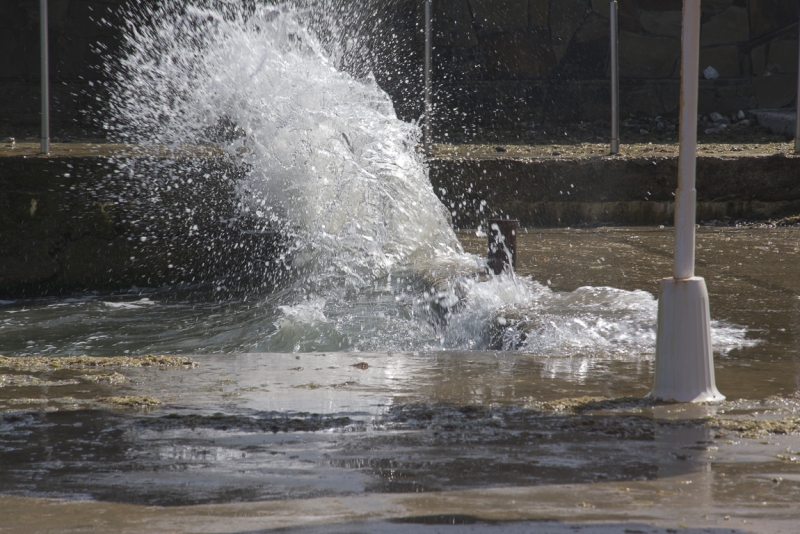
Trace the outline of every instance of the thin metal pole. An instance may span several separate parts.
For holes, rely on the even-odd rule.
[[[619,76],[618,53],[618,25],[617,0],[611,0],[610,5],[610,65],[611,87],[611,154],[619,154]]]
[[[675,228],[674,279],[679,280],[693,278],[695,260],[696,174],[697,112],[699,74],[700,15],[701,17],[700,0],[684,0],[683,12],[680,115],[680,145],[678,187],[675,198]]]
[[[49,104],[49,62],[48,33],[47,0],[40,0],[40,37],[41,59],[41,154],[48,154],[50,151],[50,127]]]
[[[424,8],[425,26],[425,41],[424,90],[425,108],[423,130],[423,141],[425,152],[429,154],[431,146],[431,127],[432,103],[431,80],[432,58],[432,25],[431,4],[432,0],[425,0]]]
[[[799,26],[798,41],[798,81],[796,99],[796,123],[795,146],[795,154],[800,154],[800,28]]]

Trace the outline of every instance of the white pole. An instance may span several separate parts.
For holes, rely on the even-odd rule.
[[[619,154],[619,77],[618,54],[618,24],[617,1],[611,0],[610,5],[610,65],[611,87],[611,147],[610,154]]]
[[[697,103],[699,79],[700,0],[684,0],[682,44],[681,89],[680,110],[680,142],[678,188],[676,192],[675,217],[674,277],[679,280],[694,277],[695,245],[696,188]]]
[[[800,24],[798,27],[798,79],[796,99],[796,124],[795,147],[795,154],[800,154]]]
[[[654,398],[684,402],[720,401],[724,399],[715,386],[710,321],[709,299],[704,278],[694,276],[696,198],[695,179],[696,175],[697,99],[699,78],[700,0],[684,0],[683,13],[680,118],[680,146],[678,188],[676,192],[675,219],[674,277],[662,280],[659,291],[654,389],[650,394]]]
[[[431,146],[431,126],[432,104],[431,81],[432,57],[432,25],[431,4],[432,0],[425,0],[424,9],[425,26],[424,31],[425,46],[424,57],[424,94],[425,106],[423,130],[423,143],[425,152],[429,154]]]
[[[41,154],[48,154],[50,151],[50,138],[49,131],[50,127],[49,106],[49,65],[48,42],[47,0],[40,0],[40,30],[41,70]]]

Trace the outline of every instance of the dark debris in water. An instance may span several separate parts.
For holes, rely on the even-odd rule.
[[[149,354],[142,356],[127,356],[99,357],[83,355],[79,356],[26,356],[14,357],[0,356],[0,367],[16,370],[33,371],[43,371],[65,369],[82,369],[124,367],[153,367],[161,369],[178,368],[193,368],[198,367],[199,363],[187,357]]]
[[[96,401],[103,404],[109,404],[119,408],[137,408],[135,409],[152,408],[162,404],[160,400],[153,397],[145,396],[114,396],[100,398]]]
[[[289,415],[276,412],[271,412],[248,416],[217,413],[212,415],[182,414],[174,413],[155,418],[147,418],[140,420],[139,424],[146,427],[161,430],[189,428],[190,429],[209,429],[227,431],[254,432],[314,432],[332,429],[349,427],[361,424],[346,416],[341,416],[300,413]]]
[[[755,438],[771,435],[800,434],[800,417],[769,411],[769,407],[775,408],[773,398],[766,399],[757,405],[768,410],[760,412],[763,417],[752,415],[725,415],[726,410],[737,407],[737,402],[729,401],[717,404],[720,409],[718,414],[691,418],[668,418],[656,416],[651,408],[679,404],[646,398],[626,397],[611,399],[599,397],[579,397],[530,403],[527,408],[511,407],[461,406],[442,404],[410,404],[394,406],[385,418],[375,423],[377,427],[389,430],[431,430],[435,433],[457,433],[505,431],[570,431],[638,439],[651,439],[657,429],[693,427],[704,427],[715,431],[720,437],[731,432],[746,438]]]

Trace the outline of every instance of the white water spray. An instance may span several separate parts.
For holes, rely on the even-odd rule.
[[[147,14],[148,25],[132,18],[123,56],[110,70],[115,75],[109,128],[119,140],[158,145],[212,145],[248,170],[237,185],[241,213],[280,229],[289,241],[288,263],[266,265],[267,270],[290,269],[290,284],[236,309],[210,327],[194,327],[166,336],[167,341],[192,351],[239,350],[268,351],[486,349],[522,350],[541,354],[611,355],[638,358],[652,353],[656,305],[651,294],[604,288],[582,288],[572,293],[557,293],[529,279],[478,276],[484,260],[464,253],[450,225],[449,214],[432,190],[419,147],[420,129],[397,118],[391,101],[370,76],[357,77],[341,70],[335,37],[323,43],[310,21],[319,26],[319,11],[291,3],[245,7],[222,1],[221,7],[204,4],[181,7],[169,4]],[[729,346],[739,344],[742,336],[737,332],[724,338]],[[324,30],[336,35],[334,24]],[[228,245],[211,243],[209,249]]]

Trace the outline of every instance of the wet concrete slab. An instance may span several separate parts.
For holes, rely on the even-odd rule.
[[[8,532],[242,532],[279,530],[305,532],[545,532],[550,533],[795,532],[800,521],[800,294],[800,234],[796,228],[701,228],[698,232],[698,273],[708,279],[712,318],[745,327],[752,342],[716,356],[717,386],[729,399],[717,405],[661,404],[644,399],[652,383],[652,358],[595,354],[587,357],[495,351],[446,351],[407,353],[202,354],[136,366],[128,359],[55,365],[49,359],[0,361],[0,525]],[[657,291],[657,280],[671,273],[672,231],[653,228],[521,230],[517,276],[530,275],[562,293],[586,285]],[[464,230],[459,236],[466,249],[483,254],[486,238]]]

